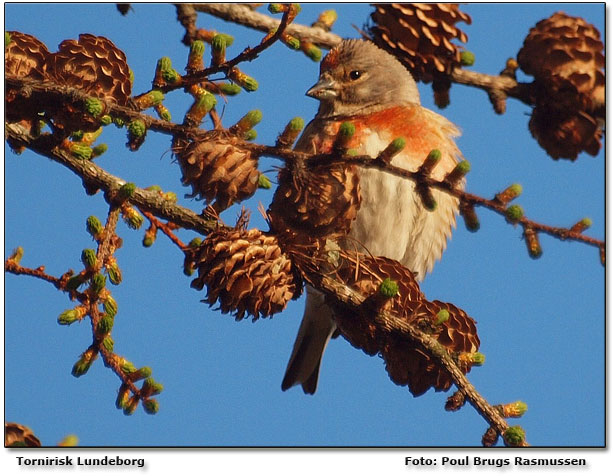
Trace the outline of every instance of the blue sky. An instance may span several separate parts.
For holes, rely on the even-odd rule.
[[[71,366],[92,339],[88,322],[61,328],[55,319],[72,304],[49,284],[14,275],[5,276],[5,419],[30,425],[45,444],[53,444],[73,432],[85,446],[478,446],[487,423],[469,406],[453,414],[443,411],[447,394],[430,391],[417,399],[388,379],[382,360],[364,355],[341,338],[333,341],[326,352],[316,396],[305,396],[298,387],[283,393],[279,387],[302,314],[303,299],[290,303],[285,312],[270,319],[239,323],[199,302],[204,295],[192,289],[182,271],[181,253],[161,236],[151,249],[141,247],[142,233],[119,227],[125,245],[116,254],[125,281],[113,290],[119,309],[113,333],[116,351],[139,366],[151,365],[154,377],[165,385],[158,416],[150,416],[140,410],[128,418],[113,406],[119,381],[99,360],[83,378],[71,377]],[[481,231],[469,234],[461,220],[442,260],[422,285],[427,297],[455,303],[476,319],[486,364],[470,372],[470,380],[492,404],[523,400],[530,408],[520,422],[534,446],[598,446],[604,444],[604,317],[604,271],[595,248],[542,236],[543,256],[538,260],[529,259],[520,232],[494,213],[480,209]],[[505,116],[495,115],[485,94],[477,89],[453,85],[450,106],[441,112],[464,131],[457,144],[472,165],[467,190],[489,198],[515,181],[523,186],[524,193],[518,200],[530,218],[555,226],[569,226],[586,216],[594,220],[589,235],[604,238],[604,151],[595,157],[582,154],[576,162],[551,160],[528,132],[529,107],[511,99]],[[5,148],[5,257],[17,245],[25,247],[24,266],[45,265],[48,272],[59,276],[69,268],[78,269],[81,250],[94,245],[85,231],[85,220],[92,213],[103,219],[107,208],[102,196],[86,196],[76,175],[45,158],[27,152],[17,156]],[[53,52],[61,41],[85,32],[106,36],[124,51],[135,74],[134,93],[148,91],[158,57],[169,56],[178,70],[184,67],[188,50],[180,41],[183,35],[173,6],[136,4],[128,17],[120,17],[113,4],[5,4],[5,29],[35,34]],[[316,113],[317,103],[303,94],[316,81],[319,65],[279,44],[242,69],[260,82],[257,93],[242,93],[219,108],[228,127],[250,109],[261,109],[265,118],[258,127],[258,142],[271,144],[289,119],[298,115],[308,120]],[[470,38],[466,47],[476,55],[474,70],[496,75],[518,51],[530,27],[558,10],[582,17],[604,32],[604,5],[586,4],[468,4],[461,8],[472,16],[473,25],[460,25]],[[113,173],[142,187],[155,184],[178,193],[181,203],[199,212],[203,204],[183,197],[179,167],[171,158],[169,136],[151,133],[137,154],[125,149],[125,133],[110,126],[100,137],[110,148],[97,162]],[[200,14],[197,25],[235,35],[229,56],[258,43],[262,34]],[[362,26],[373,8],[366,4],[334,5],[340,16],[334,31],[344,37],[358,36],[352,25]],[[253,212],[251,226],[266,228],[256,205],[269,203],[273,192],[262,191],[245,203]],[[166,105],[179,121],[190,101],[179,91],[167,95]],[[305,4],[296,22],[310,24],[328,4]],[[423,105],[434,110],[430,85],[420,84]],[[273,178],[277,161],[263,159],[260,166]],[[226,222],[233,223],[237,208],[225,212]],[[194,233],[179,234],[187,242]]]

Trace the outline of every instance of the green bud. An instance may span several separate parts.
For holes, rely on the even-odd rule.
[[[214,36],[222,38],[225,43],[226,47],[231,47],[234,41],[234,37],[232,35],[221,33],[219,33]]]
[[[59,442],[57,446],[64,447],[74,447],[78,446],[78,442],[79,440],[77,436],[72,434],[65,437]]]
[[[170,69],[162,72],[162,78],[167,82],[171,84],[173,84],[179,81],[181,77],[179,73],[174,69]]]
[[[402,150],[403,150],[406,145],[406,140],[400,137],[395,139],[380,153],[378,158],[384,162],[389,163],[391,162],[392,158]]]
[[[165,98],[165,97],[164,93],[158,90],[153,90],[146,94],[147,95],[151,104],[151,106],[155,106],[161,103],[162,103]]]
[[[120,364],[120,367],[123,372],[127,374],[131,374],[137,370],[133,363],[123,358]]]
[[[224,94],[229,96],[233,96],[239,94],[241,90],[241,87],[236,84],[230,83],[223,83],[218,85],[220,91]]]
[[[19,246],[14,249],[9,257],[10,260],[17,264],[19,264],[24,254],[24,248]]]
[[[106,335],[103,339],[101,343],[102,347],[107,351],[112,353],[114,349],[114,342],[113,338],[109,335]]]
[[[116,300],[109,294],[104,301],[103,306],[103,308],[106,314],[114,318],[117,313],[118,309]]]
[[[83,353],[79,359],[74,365],[71,372],[73,376],[78,378],[86,373],[96,359],[98,355],[94,350],[90,348]]]
[[[353,123],[349,122],[343,122],[340,127],[339,130],[338,134],[343,137],[350,138],[355,134],[355,126]]]
[[[106,143],[102,143],[97,145],[92,149],[92,157],[97,157],[105,153],[108,149],[108,145]]]
[[[592,226],[593,223],[591,219],[587,217],[581,220],[580,223],[587,228]]]
[[[389,278],[385,278],[379,287],[379,291],[382,296],[389,299],[397,295],[399,288],[397,282]]]
[[[152,369],[149,367],[142,367],[129,375],[130,379],[134,381],[145,379],[150,377],[152,373]]]
[[[243,139],[246,141],[252,141],[256,139],[257,137],[257,132],[255,129],[251,129],[245,133]]]
[[[124,184],[123,184],[118,191],[118,198],[123,201],[128,199],[132,197],[134,194],[136,190],[136,185],[133,183],[129,182]]]
[[[83,140],[84,135],[84,131],[83,130],[79,130],[77,131],[73,131],[70,136],[71,139],[78,142]]]
[[[158,116],[162,120],[170,122],[172,118],[172,117],[168,109],[162,104],[159,104],[155,106],[155,110]]]
[[[239,135],[243,135],[257,125],[262,119],[262,112],[259,110],[252,110],[246,114],[234,125],[230,129],[231,133]]]
[[[68,309],[64,311],[59,315],[57,320],[59,325],[69,325],[73,323],[78,320],[81,320],[85,314],[85,308],[80,306],[73,309]]]
[[[111,124],[113,121],[112,117],[110,115],[106,114],[100,118],[100,121],[103,126],[107,126]]]
[[[475,59],[475,54],[469,51],[462,51],[460,55],[460,59],[462,66],[470,66],[474,65]]]
[[[124,384],[122,384],[118,392],[118,395],[116,401],[116,405],[117,409],[122,409],[126,407],[128,403],[129,400],[130,390],[128,386]]]
[[[524,212],[521,206],[517,205],[511,205],[506,209],[505,213],[506,217],[509,222],[514,223],[518,222],[524,215]]]
[[[4,37],[5,48],[8,47],[11,41],[11,36],[9,32],[5,31],[5,39]]]
[[[268,11],[273,14],[281,13],[285,11],[286,8],[285,5],[277,3],[272,3],[268,5]]]
[[[483,353],[479,352],[475,352],[471,354],[470,355],[470,361],[473,365],[478,366],[482,366],[485,362],[485,356]]]
[[[150,396],[160,394],[163,390],[164,386],[160,383],[155,381],[152,377],[147,377],[142,386],[142,390],[143,394]]]
[[[345,155],[352,157],[354,157],[358,155],[358,150],[354,148],[350,148],[352,149],[348,149],[345,151]]]
[[[143,407],[146,413],[150,414],[154,414],[158,413],[159,409],[159,403],[154,399],[148,399],[143,402]]]
[[[91,288],[93,292],[95,295],[99,295],[101,291],[105,288],[106,284],[106,280],[105,276],[99,273],[98,273],[92,277],[91,282]]]
[[[321,61],[322,55],[322,50],[318,47],[314,45],[310,44],[304,51],[304,52],[308,58],[309,57],[312,61],[317,62]]]
[[[199,40],[196,40],[191,43],[190,48],[190,56],[193,56],[200,57],[204,54],[205,50],[205,45],[203,41]]]
[[[67,282],[66,287],[68,290],[77,290],[79,286],[80,286],[84,283],[84,279],[82,275],[75,275],[70,278]]]
[[[104,105],[99,99],[95,98],[87,98],[85,102],[85,109],[87,113],[94,117],[100,116],[104,110]]]
[[[197,248],[201,245],[202,241],[203,240],[199,237],[195,237],[189,242],[188,246],[193,249]]]
[[[269,190],[272,186],[270,179],[265,175],[264,174],[260,174],[258,180],[258,188],[265,189]]]
[[[288,35],[284,35],[283,38],[283,43],[291,49],[296,50],[300,49],[300,40],[292,36]]]
[[[211,41],[211,45],[213,49],[219,51],[223,51],[228,46],[226,42],[226,35],[220,34],[218,34],[213,37]]]
[[[112,118],[113,122],[117,128],[121,128],[125,125],[125,121],[121,118],[118,117],[114,117]]]
[[[114,319],[110,315],[104,314],[97,324],[96,331],[98,335],[104,335],[110,333],[112,329],[114,324]]]
[[[259,86],[258,81],[253,78],[249,76],[245,76],[243,79],[241,86],[248,92],[253,92],[257,90]]]
[[[454,186],[458,184],[470,170],[471,167],[469,162],[467,160],[463,160],[458,163],[450,173],[445,177],[445,181],[452,186]]]
[[[162,194],[162,198],[170,202],[175,203],[178,201],[178,198],[175,192],[169,191],[170,192],[165,192]]]
[[[434,150],[431,150],[426,159],[428,161],[432,161],[437,162],[441,159],[442,155],[441,151],[437,149],[432,149]]]
[[[135,230],[140,229],[144,222],[144,218],[137,210],[132,207],[122,207],[122,216],[125,222],[130,228]]]
[[[106,268],[111,284],[115,285],[119,285],[121,283],[122,279],[122,275],[121,270],[117,264],[118,263],[114,262],[110,264],[107,264]]]
[[[528,407],[526,403],[521,401],[517,401],[512,403],[502,405],[502,416],[506,418],[518,418],[522,416],[527,411]]]
[[[81,260],[84,265],[87,269],[90,269],[95,268],[97,262],[95,250],[91,249],[84,249],[82,252],[81,256]]]
[[[102,224],[99,219],[95,216],[88,216],[86,223],[86,227],[87,231],[91,236],[95,238],[102,232],[103,228]]]
[[[137,119],[130,122],[127,127],[129,132],[130,136],[137,138],[143,137],[147,131],[145,123],[142,121]]]
[[[506,188],[505,190],[495,195],[495,199],[499,202],[505,205],[519,196],[520,196],[523,190],[521,184],[515,183]]]
[[[506,429],[504,433],[504,439],[506,443],[510,446],[520,446],[525,440],[525,432],[521,426],[513,426]]]
[[[437,314],[436,318],[435,325],[440,325],[447,321],[449,319],[450,315],[448,310],[444,309],[441,309]]]
[[[139,402],[139,398],[135,396],[132,396],[128,401],[123,409],[123,413],[128,416],[133,414],[136,410],[138,406]]]
[[[84,145],[74,143],[70,145],[70,151],[71,155],[79,159],[86,160],[90,160],[92,156],[92,150],[90,146]]]
[[[168,57],[163,57],[158,60],[157,65],[156,67],[161,71],[166,71],[172,69],[172,62],[170,58]]]
[[[304,120],[300,117],[295,117],[286,125],[282,133],[278,136],[276,144],[277,147],[289,147],[293,144],[303,128],[304,128]]]

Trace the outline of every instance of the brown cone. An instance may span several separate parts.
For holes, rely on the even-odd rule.
[[[459,10],[458,4],[439,3],[427,4],[421,3],[393,4],[375,4],[375,11],[370,15],[374,24],[370,29],[370,33],[375,43],[392,53],[402,61],[418,80],[429,82],[437,75],[448,75],[453,68],[460,65],[460,50],[452,41],[456,39],[464,43],[467,41],[467,35],[454,25],[460,21],[471,24],[470,16]]]
[[[43,80],[47,78],[46,63],[49,53],[45,45],[36,38],[30,35],[16,31],[8,31],[11,41],[5,49],[5,74],[22,78],[27,78],[35,80]],[[17,95],[17,90],[7,87],[5,94],[6,115],[9,122],[16,122],[23,120],[30,122],[37,120],[37,114],[41,108],[37,102]]]
[[[206,140],[192,142],[175,150],[183,175],[182,180],[184,185],[192,185],[193,195],[205,199],[209,202],[215,201],[213,206],[218,213],[234,203],[249,197],[257,191],[260,172],[257,170],[258,160],[250,152],[239,148],[235,145],[238,141],[237,137],[224,133],[218,133]]]
[[[445,391],[449,389],[453,382],[448,372],[440,367],[427,355],[408,340],[397,335],[390,335],[380,352],[386,363],[386,368],[392,380],[399,385],[408,385],[410,392],[415,396],[419,396],[432,387],[437,391]],[[480,344],[474,320],[463,311],[452,304],[435,301],[429,302],[424,300],[411,314],[404,317],[410,322],[432,336],[451,353],[470,352],[476,352]],[[449,319],[441,324],[436,325],[437,315],[442,310],[447,310],[449,314]],[[462,372],[467,373],[470,369],[470,365],[460,360],[459,365]]]
[[[34,435],[31,429],[26,426],[16,423],[5,423],[5,447],[14,447],[19,446],[24,447],[40,447],[42,442]]]
[[[279,184],[268,212],[271,230],[278,234],[282,240],[300,243],[311,240],[324,242],[326,238],[336,238],[347,234],[359,208],[361,198],[359,188],[359,176],[355,167],[338,164],[313,168],[307,168],[306,164],[296,162],[280,170],[278,180]]]
[[[595,27],[579,17],[572,17],[562,12],[557,12],[547,19],[540,21],[530,31],[524,42],[522,49],[518,52],[518,62],[523,71],[539,80],[557,77],[568,80],[576,87],[578,92],[590,96],[594,109],[604,104],[604,95],[605,77],[603,69],[605,64],[605,60],[603,52],[604,46],[600,38],[600,33]]]
[[[595,156],[600,149],[602,132],[599,122],[604,120],[604,91],[605,85],[603,44],[597,29],[581,18],[569,16],[560,11],[547,19],[541,21],[531,29],[518,55],[518,62],[523,71],[534,76],[534,96],[535,107],[530,123],[530,130],[539,143],[553,159],[564,158],[574,160],[583,151]]]
[[[130,70],[126,60],[125,54],[106,38],[89,34],[81,34],[78,40],[65,40],[60,44],[57,52],[49,56],[47,70],[57,83],[78,89],[85,93],[122,106],[127,105],[131,92]],[[54,114],[56,125],[69,131],[80,130],[96,130],[100,125],[98,121],[77,107],[67,103]]]
[[[335,320],[342,335],[354,346],[361,349],[369,355],[375,355],[380,351],[384,340],[388,337],[377,328],[372,318],[378,310],[385,310],[401,315],[410,312],[425,298],[414,276],[409,270],[396,261],[382,257],[376,257],[361,253],[342,251],[340,265],[337,271],[337,277],[347,285],[367,298],[363,306],[372,310],[364,314],[350,312],[345,308],[338,307],[335,311]],[[381,284],[388,277],[398,284],[399,290],[397,295],[391,299],[386,299],[381,296],[379,290]]]
[[[301,286],[294,273],[291,261],[282,251],[275,236],[267,235],[256,229],[247,230],[236,229],[229,231],[219,231],[211,233],[200,246],[195,255],[195,265],[198,270],[198,277],[192,281],[192,288],[201,289],[207,285],[207,297],[205,302],[212,305],[218,302],[223,313],[233,313],[237,320],[242,320],[246,314],[252,315],[254,321],[261,317],[267,317],[282,311],[289,300],[300,295]]]

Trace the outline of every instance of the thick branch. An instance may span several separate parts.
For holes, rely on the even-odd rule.
[[[5,124],[5,131],[6,137],[18,144],[22,144],[30,149],[63,165],[71,170],[80,177],[90,186],[101,189],[108,195],[114,195],[126,181],[109,173],[91,161],[74,158],[66,151],[58,147],[49,148],[42,140],[32,138],[26,130],[18,124]],[[163,198],[157,192],[136,188],[134,195],[130,198],[130,202],[145,211],[149,211],[160,217],[167,219],[185,228],[207,234],[218,227],[217,222],[205,219],[192,211]]]
[[[239,24],[261,31],[266,32],[279,27],[281,21],[264,14],[254,11],[245,5],[225,3],[205,3],[203,4],[190,4],[194,9],[201,12],[207,13],[227,21]],[[318,46],[326,48],[330,48],[339,43],[341,39],[338,35],[324,31],[323,29],[310,27],[293,23],[286,28],[287,33],[300,39],[307,39]]]

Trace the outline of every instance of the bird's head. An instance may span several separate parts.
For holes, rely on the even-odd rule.
[[[345,116],[367,114],[398,105],[413,103],[419,104],[420,100],[416,84],[409,71],[394,57],[368,40],[348,39],[333,47],[321,63],[319,80],[306,94],[320,101],[320,109],[318,114],[322,117]]]

